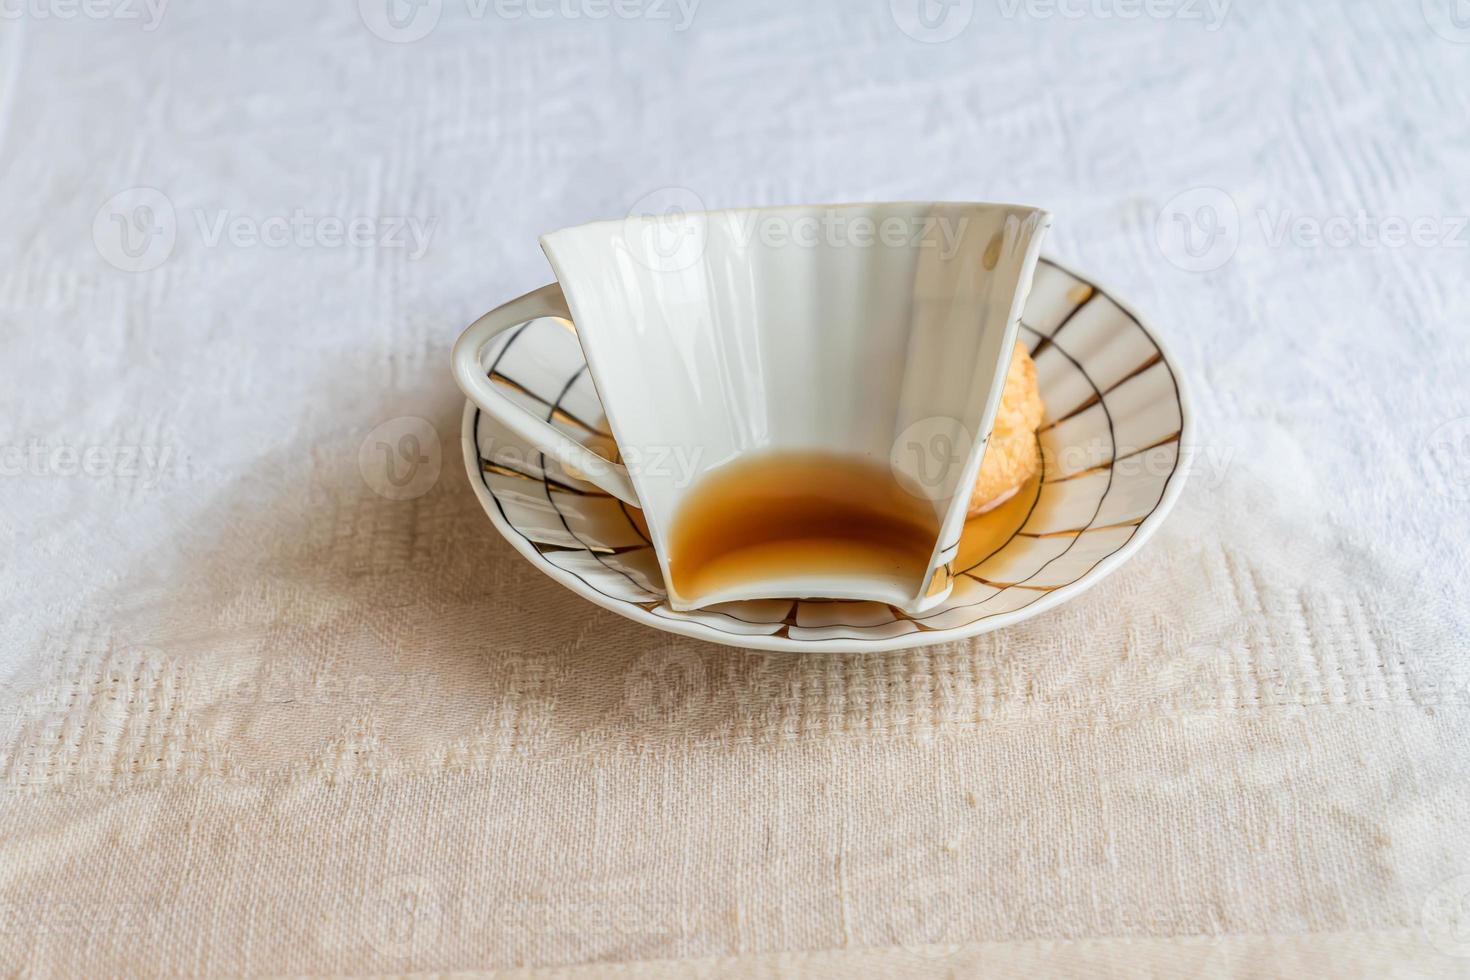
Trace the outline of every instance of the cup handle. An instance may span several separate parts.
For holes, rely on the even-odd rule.
[[[469,399],[524,441],[557,460],[570,471],[622,501],[641,507],[626,468],[603,458],[514,402],[489,377],[480,357],[487,344],[504,331],[540,317],[553,317],[572,320],[559,284],[552,283],[490,311],[467,328],[455,344],[452,353],[452,367],[457,384]]]

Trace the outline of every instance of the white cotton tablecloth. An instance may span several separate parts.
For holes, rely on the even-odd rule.
[[[1438,974],[1470,972],[1470,393],[1469,40],[1448,2],[1266,3],[1155,2],[1134,19],[1127,4],[982,1],[935,8],[944,44],[896,3],[704,2],[684,27],[677,5],[623,4],[637,17],[594,19],[597,3],[401,6],[275,2],[121,6],[26,0],[0,20],[0,969],[31,975],[314,973],[573,969],[578,977],[626,963],[658,976],[1188,972]],[[462,473],[448,346],[475,315],[550,278],[537,233],[626,210],[662,188],[683,187],[709,206],[881,199],[993,199],[1041,203],[1057,213],[1048,252],[1095,274],[1151,317],[1190,386],[1202,449],[1181,502],[1159,535],[1101,587],[1019,627],[951,646],[872,656],[765,656],[668,637],[594,608],[528,567],[485,520]],[[368,435],[419,433],[423,469],[394,484]],[[1173,240],[1177,215],[1197,223],[1193,257]]]

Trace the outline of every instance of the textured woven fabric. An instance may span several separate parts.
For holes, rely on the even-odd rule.
[[[700,3],[559,4],[353,3],[63,4],[0,5],[0,955],[5,972],[50,975],[375,972],[610,967],[661,974],[850,976],[1011,970],[1446,973],[1470,971],[1470,392],[1469,167],[1470,38],[1450,3],[1151,3],[1147,5],[977,0],[928,11],[895,3]],[[531,570],[489,526],[463,475],[448,346],[475,315],[551,278],[535,235],[655,200],[712,206],[873,199],[1018,199],[1056,212],[1048,251],[1096,275],[1150,318],[1189,383],[1202,446],[1183,498],[1163,530],[1126,566],[1086,595],[1015,628],[951,646],[881,655],[766,656],[669,637],[595,608]]]

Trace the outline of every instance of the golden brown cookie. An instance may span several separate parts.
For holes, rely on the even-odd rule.
[[[968,516],[973,517],[988,511],[1008,499],[1029,479],[1039,473],[1041,462],[1036,433],[1045,412],[1037,381],[1035,365],[1024,346],[1018,341],[1006,375],[1002,397],[991,436],[970,501]]]

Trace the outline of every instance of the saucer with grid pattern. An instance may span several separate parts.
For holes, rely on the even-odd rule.
[[[1034,358],[1046,412],[1039,435],[1044,471],[1002,506],[965,526],[951,596],[940,606],[917,617],[875,602],[773,599],[730,603],[687,611],[672,610],[641,514],[547,458],[468,402],[463,417],[462,447],[472,487],[497,530],[534,566],[591,602],[652,627],[712,642],[771,651],[882,651],[953,641],[1022,621],[1083,592],[1130,557],[1159,526],[1182,489],[1190,450],[1191,421],[1179,373],[1152,331],[1135,312],[1089,278],[1043,257],[1022,317],[1020,336]],[[565,319],[532,320],[506,333],[482,354],[486,372],[511,397],[603,456],[616,451],[575,334]]]

